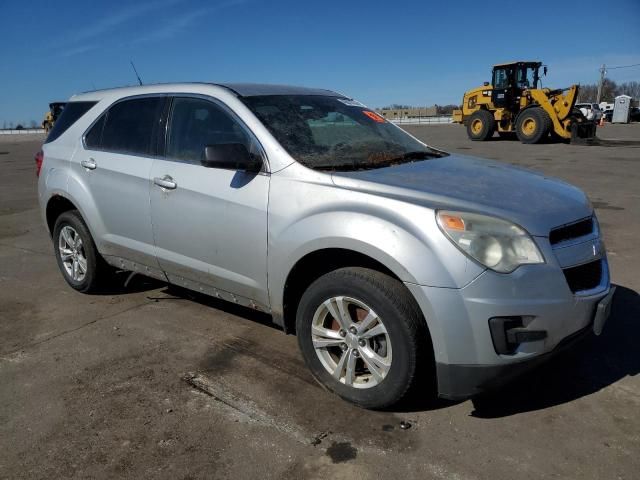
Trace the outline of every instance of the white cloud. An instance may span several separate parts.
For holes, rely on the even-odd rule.
[[[114,32],[122,26],[133,22],[154,11],[166,9],[176,4],[184,2],[184,0],[162,0],[151,2],[135,4],[119,10],[113,14],[102,17],[88,26],[74,32],[72,36],[55,43],[51,48],[56,50],[59,57],[68,57],[88,52],[100,48],[111,39]],[[203,8],[191,9],[177,16],[167,16],[166,23],[159,25],[155,23],[145,32],[129,41],[121,43],[120,46],[125,46],[162,40],[172,37],[185,30],[193,23],[204,16],[218,10],[245,3],[249,0],[229,0],[215,5],[211,5]],[[109,37],[105,40],[100,41],[101,37]]]

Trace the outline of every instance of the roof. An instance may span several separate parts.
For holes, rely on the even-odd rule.
[[[227,89],[237,95],[243,97],[267,95],[304,95],[327,96],[334,96],[345,97],[337,92],[325,89],[303,87],[286,85],[268,84],[246,83],[218,83],[194,82],[192,83],[175,83],[153,84],[138,86],[119,87],[110,89],[99,90],[84,92],[74,96],[73,100],[77,101],[92,98],[102,98],[114,94],[121,96],[141,95],[146,93],[175,92],[180,92],[181,90],[190,91],[199,86],[206,87],[215,87]]]
[[[493,65],[495,66],[493,67],[499,67],[511,65],[516,64],[537,64],[542,65],[542,62],[538,61],[523,61],[521,60],[519,61],[505,62]]]
[[[343,96],[330,90],[286,85],[270,84],[238,83],[221,83],[216,85],[222,86],[232,90],[241,96],[281,95],[309,95],[332,96]]]

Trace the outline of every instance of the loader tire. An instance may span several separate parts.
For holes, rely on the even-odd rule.
[[[469,138],[474,141],[485,141],[492,137],[496,128],[495,120],[492,113],[486,110],[479,110],[470,115],[466,125]]]
[[[532,144],[539,143],[548,137],[550,131],[552,126],[552,122],[548,114],[541,107],[535,107],[524,110],[518,117],[516,123],[516,133],[520,141],[525,144]]]

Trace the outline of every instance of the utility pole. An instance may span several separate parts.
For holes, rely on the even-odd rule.
[[[603,87],[604,79],[607,72],[606,71],[606,65],[604,64],[603,63],[600,69],[600,79],[598,84],[597,95],[597,99],[596,103],[600,104]]]

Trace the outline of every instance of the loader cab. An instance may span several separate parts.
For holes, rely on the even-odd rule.
[[[496,108],[507,108],[514,111],[518,109],[519,101],[523,91],[527,89],[534,89],[539,88],[540,79],[539,76],[539,69],[542,65],[541,62],[515,62],[511,63],[495,65],[492,72],[492,102]]]

